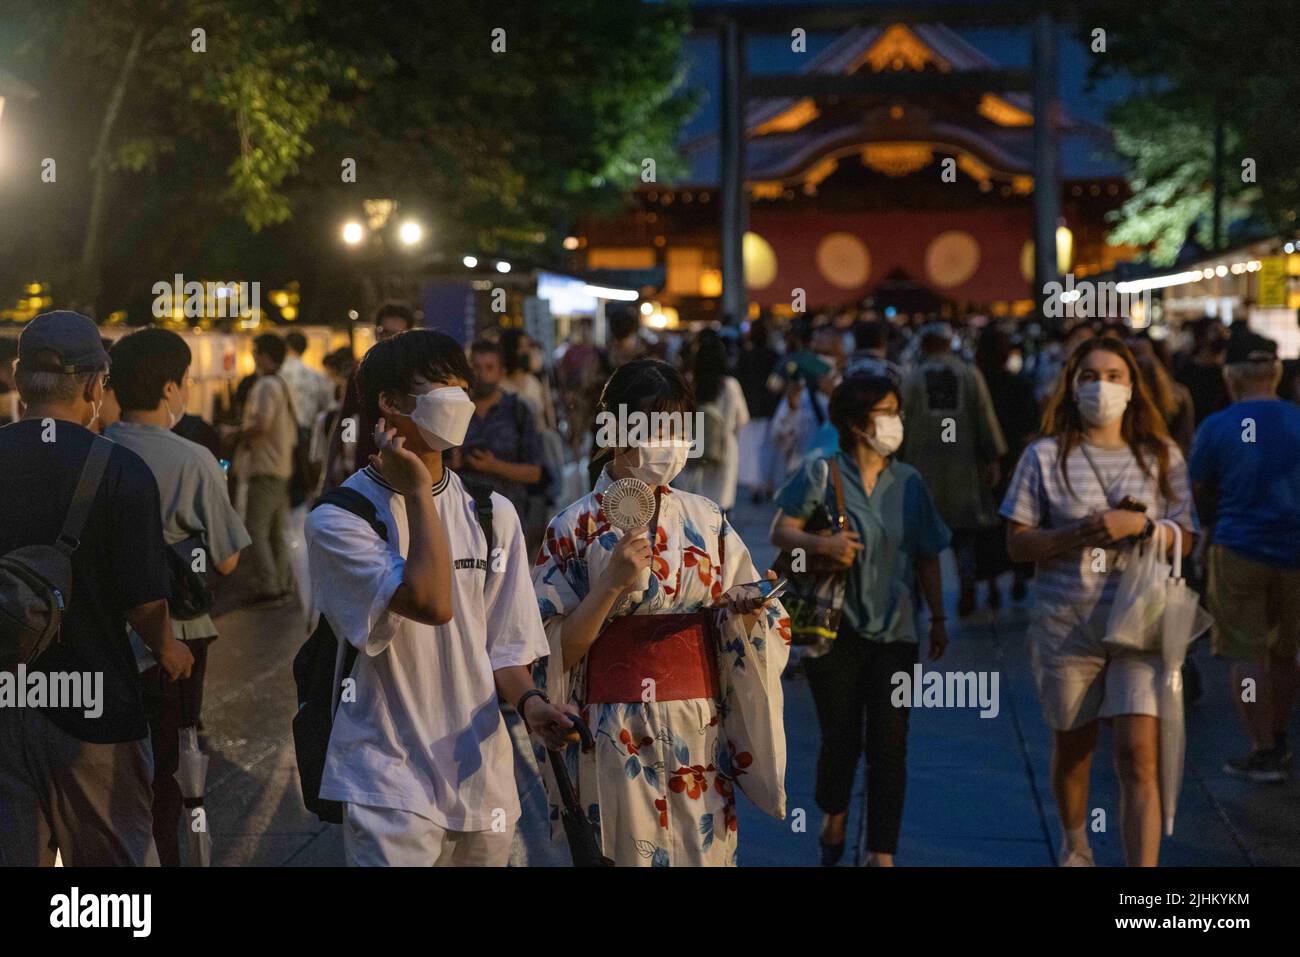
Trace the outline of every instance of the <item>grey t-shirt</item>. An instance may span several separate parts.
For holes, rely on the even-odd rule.
[[[169,546],[195,536],[200,537],[207,552],[206,560],[209,571],[250,544],[250,537],[229,499],[225,474],[209,450],[159,426],[118,421],[104,432],[107,437],[133,451],[142,458],[152,471],[160,491],[164,540]],[[217,632],[209,615],[183,621],[172,620],[173,633],[177,638],[186,640],[215,637]]]

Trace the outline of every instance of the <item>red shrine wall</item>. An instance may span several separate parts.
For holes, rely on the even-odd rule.
[[[751,208],[749,228],[771,244],[776,258],[776,276],[765,287],[751,290],[751,298],[763,305],[789,304],[794,287],[806,290],[808,308],[850,302],[872,291],[895,268],[947,298],[979,303],[1030,298],[1030,285],[1021,272],[1022,251],[1032,235],[1032,212],[1029,206],[1007,209],[988,208],[954,211],[831,213],[804,211],[792,214],[778,209]],[[828,235],[847,232],[866,248],[866,279],[847,287],[830,281],[817,253]],[[842,282],[861,270],[860,250],[840,239],[838,256],[833,253],[835,242],[823,249],[822,261],[838,261]],[[932,265],[953,280],[970,269],[972,249],[975,255],[974,269],[966,278],[945,286],[927,266],[927,252]],[[974,240],[974,247],[963,237],[951,237],[931,248],[936,239],[955,230]]]

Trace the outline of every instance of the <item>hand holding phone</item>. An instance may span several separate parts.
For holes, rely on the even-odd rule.
[[[724,608],[739,614],[750,614],[768,602],[780,596],[789,584],[785,578],[778,579],[774,571],[767,571],[767,578],[753,582],[734,585],[716,601],[714,607]]]

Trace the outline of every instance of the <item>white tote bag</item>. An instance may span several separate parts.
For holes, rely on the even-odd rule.
[[[1159,652],[1161,645],[1161,623],[1166,604],[1167,586],[1171,573],[1171,567],[1158,536],[1153,534],[1150,539],[1137,542],[1129,554],[1108,619],[1105,642],[1115,647],[1145,652]],[[1181,530],[1174,527],[1175,550],[1180,547]]]

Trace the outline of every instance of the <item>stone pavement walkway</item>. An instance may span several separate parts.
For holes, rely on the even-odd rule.
[[[1032,609],[1005,604],[997,616],[983,611],[964,624],[956,622],[954,569],[945,561],[952,643],[937,668],[997,672],[1000,704],[996,717],[980,718],[977,709],[919,709],[911,715],[908,792],[898,862],[905,866],[1051,866],[1060,834],[1048,781],[1050,735],[1040,714],[1029,670],[1024,634]],[[207,803],[217,865],[334,865],[343,863],[340,829],[320,823],[301,807],[289,726],[295,705],[290,663],[305,634],[300,611],[286,608],[267,611],[227,610],[216,620],[222,636],[212,648],[205,706],[206,746],[212,757]],[[1162,862],[1171,866],[1300,865],[1300,779],[1280,785],[1254,785],[1228,778],[1219,770],[1222,760],[1242,750],[1244,740],[1226,692],[1226,666],[1211,658],[1203,640],[1193,652],[1205,682],[1205,698],[1188,712],[1187,770],[1174,836],[1163,843]],[[741,864],[751,866],[816,865],[819,813],[812,799],[818,732],[806,681],[796,678],[784,682],[789,756],[787,778],[791,819],[781,823],[764,817],[740,798]],[[1094,764],[1091,806],[1105,811],[1106,831],[1092,836],[1099,865],[1121,865],[1117,794],[1108,734],[1104,733]],[[539,864],[564,864],[566,849],[545,839],[539,786],[524,758],[516,762],[526,810],[518,856]],[[772,507],[741,504],[733,517],[760,568],[775,554],[766,537]],[[850,833],[857,827],[861,801],[855,800]],[[850,847],[843,865],[854,863]]]

